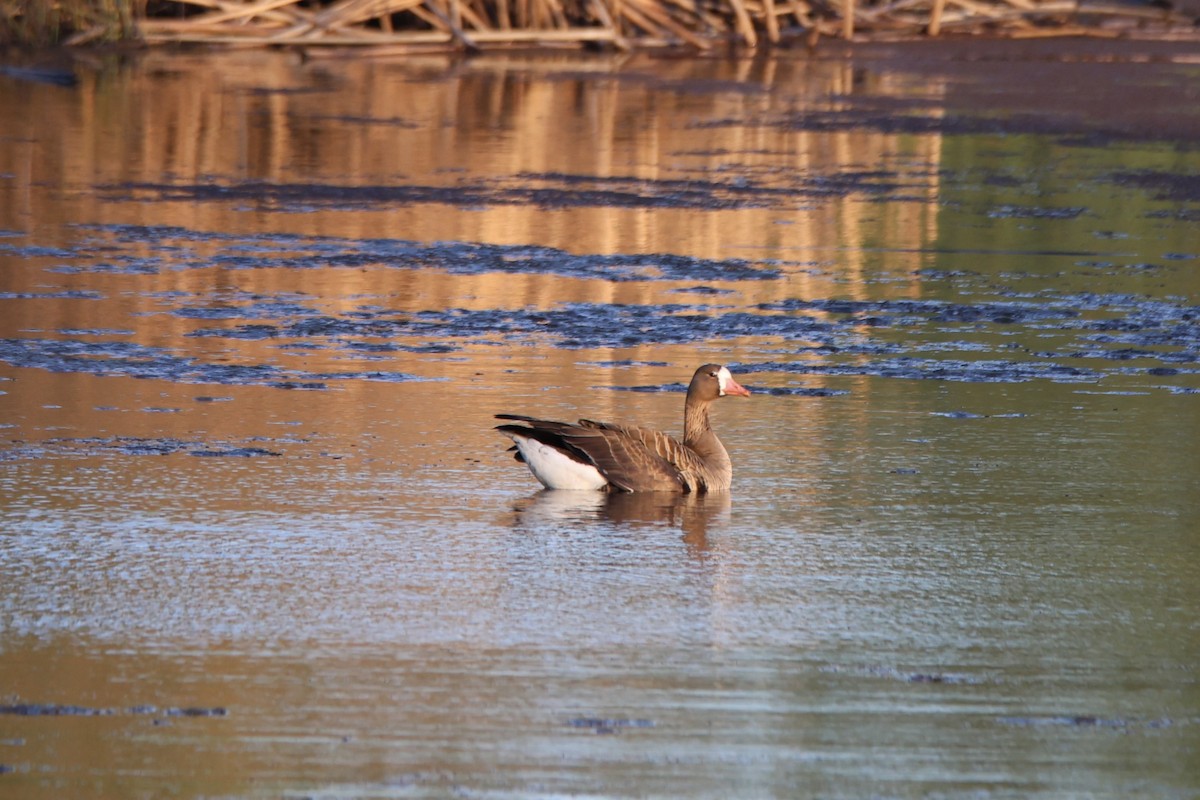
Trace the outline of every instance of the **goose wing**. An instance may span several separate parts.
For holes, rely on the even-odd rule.
[[[583,420],[578,424],[538,419],[521,415],[500,414],[497,418],[526,423],[522,425],[501,425],[496,428],[502,432],[528,436],[596,467],[612,486],[623,491],[692,491],[695,484],[688,481],[674,463],[660,454],[671,451],[670,442],[676,447],[683,447],[666,435],[642,428],[620,426]]]
[[[673,488],[689,492],[698,490],[704,482],[707,466],[699,454],[675,438],[660,431],[639,426],[626,426],[583,419],[578,424],[583,428],[601,431],[614,440],[626,443],[626,447],[636,450],[644,450],[649,458],[666,465],[678,480]]]

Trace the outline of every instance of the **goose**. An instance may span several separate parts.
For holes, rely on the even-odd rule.
[[[750,391],[738,384],[726,366],[709,363],[696,369],[688,388],[684,408],[684,437],[682,442],[664,433],[642,427],[621,425],[582,419],[577,423],[551,421],[518,414],[496,414],[496,418],[510,422],[495,427],[514,441],[515,459],[528,465],[535,478],[549,489],[634,492],[663,491],[689,493],[724,492],[731,486],[732,466],[728,453],[710,426],[709,407],[714,400],[727,396],[750,396]]]

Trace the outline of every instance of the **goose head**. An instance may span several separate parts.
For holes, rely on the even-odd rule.
[[[694,374],[688,389],[688,399],[707,403],[725,396],[739,396],[746,397],[750,396],[750,392],[735,380],[727,367],[716,364],[707,364],[698,368]]]

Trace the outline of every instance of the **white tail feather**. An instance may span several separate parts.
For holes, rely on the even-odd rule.
[[[547,488],[552,489],[591,491],[601,490],[608,485],[608,481],[595,466],[577,461],[561,451],[533,439],[514,434],[510,434],[518,449],[534,476]]]

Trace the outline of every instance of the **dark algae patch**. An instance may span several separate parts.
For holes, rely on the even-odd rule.
[[[567,721],[566,725],[571,728],[586,730],[596,734],[607,735],[615,734],[632,729],[643,729],[655,727],[655,722],[649,719],[637,718],[612,718],[590,717],[576,717]]]
[[[93,341],[78,339],[0,339],[0,360],[16,367],[32,367],[60,373],[84,373],[105,376],[118,376],[185,383],[235,385],[263,385],[290,388],[300,385],[310,388],[325,388],[326,381],[359,380],[397,381],[418,380],[414,375],[391,371],[312,372],[285,368],[272,364],[237,364],[205,362],[197,358],[179,356],[165,349],[144,346],[129,342]],[[230,332],[230,338],[257,338],[270,335],[274,328],[261,326],[239,337],[238,331]]]
[[[1089,714],[1067,715],[1009,716],[998,718],[998,722],[1007,726],[1039,728],[1078,729],[1093,729],[1112,730],[1120,732],[1144,731],[1163,729],[1183,724],[1194,724],[1200,720],[1193,719],[1175,720],[1167,718],[1142,719],[1118,717],[1108,717]]]
[[[715,259],[668,253],[573,253],[553,247],[475,242],[202,232],[176,226],[81,226],[77,252],[55,250],[41,270],[70,283],[96,266],[105,272],[106,293],[52,285],[7,296],[8,303],[89,300],[81,305],[120,308],[100,324],[60,324],[48,332],[31,326],[0,342],[0,360],[14,367],[196,384],[249,385],[320,392],[347,381],[403,382],[422,379],[411,364],[457,357],[471,347],[545,346],[570,350],[602,350],[741,341],[748,344],[739,367],[749,372],[987,383],[1100,383],[1113,379],[1181,394],[1194,393],[1200,368],[1200,308],[1184,292],[1148,294],[1081,291],[1106,275],[1154,290],[1150,282],[1182,286],[1196,259],[1179,242],[1149,257],[1098,252],[1021,252],[1021,257],[1075,261],[1056,272],[991,272],[985,267],[999,254],[985,249],[929,250],[930,264],[903,274],[882,270],[865,274],[859,296],[841,294],[837,278],[823,268],[814,276],[827,293],[813,296],[787,295],[797,274],[811,275],[812,260]],[[381,294],[340,296],[300,291],[253,292],[239,287],[240,270],[343,270],[443,272],[457,276],[538,275],[641,286],[622,295],[641,302],[556,302],[539,294],[539,306],[493,307],[486,296],[472,296],[470,307],[419,306],[420,299],[395,290],[404,282],[380,279]],[[1033,226],[1073,225],[1089,214],[1073,201],[1038,206],[1023,201],[979,203]],[[205,270],[221,276],[219,288],[147,290],[147,271]],[[573,174],[541,173],[522,178],[581,186],[595,184]],[[167,319],[168,337],[141,338],[146,318]],[[763,386],[767,393],[804,394],[819,391],[801,387]],[[853,178],[883,186],[889,176],[867,170]],[[57,276],[63,254],[70,255],[71,276]],[[1119,234],[1098,230],[1097,241],[1122,241]],[[657,187],[676,192],[701,182]],[[134,314],[118,300],[134,296]],[[625,179],[598,181],[610,189]]]
[[[182,439],[171,437],[141,437],[115,436],[111,437],[57,437],[43,440],[35,444],[12,442],[6,447],[0,445],[0,462],[16,461],[24,459],[43,458],[52,455],[90,455],[108,453],[137,456],[163,456],[179,454],[210,458],[253,458],[282,456],[281,452],[252,444]]]
[[[1037,302],[952,303],[948,301],[801,299],[759,304],[752,310],[698,305],[571,303],[550,309],[451,309],[410,313],[363,310],[349,318],[326,316],[198,329],[191,336],[236,339],[321,339],[330,347],[379,350],[391,339],[435,340],[443,352],[471,341],[498,344],[536,339],[568,349],[616,348],[726,340],[744,337],[769,337],[793,343],[793,353],[820,356],[819,360],[742,363],[746,370],[987,382],[1022,382],[1038,378],[1064,382],[1094,382],[1110,374],[1135,372],[1164,379],[1192,373],[1200,366],[1200,317],[1196,308],[1179,303],[1125,296],[1052,294]],[[1047,335],[1065,347],[1035,351]],[[396,348],[421,352],[423,345],[402,344]],[[381,342],[367,345],[368,337]]]
[[[223,707],[176,707],[160,708],[148,705],[123,708],[109,708],[47,703],[32,703],[20,702],[0,706],[0,715],[32,717],[89,717],[122,715],[180,717],[224,717],[229,712]]]
[[[611,281],[662,280],[715,281],[770,280],[780,277],[780,271],[772,264],[742,259],[709,259],[670,253],[630,254],[577,254],[558,248],[534,245],[504,245],[462,241],[422,242],[400,239],[357,239],[280,234],[249,238],[229,234],[196,232],[171,226],[143,226],[117,225],[84,228],[95,235],[83,247],[101,247],[106,242],[152,249],[162,258],[157,269],[355,269],[360,268],[435,269],[458,275],[478,275],[491,273],[542,274]],[[147,266],[145,256],[123,255],[118,251],[107,253],[102,266],[72,265],[73,272],[141,272]],[[217,319],[224,309],[212,308],[203,313]],[[215,251],[201,255],[199,248]]]
[[[757,208],[795,208],[818,198],[841,197],[852,194],[876,196],[893,195],[904,183],[902,176],[888,171],[872,170],[799,175],[781,171],[762,181],[741,176],[723,181],[703,178],[666,178],[652,179],[630,176],[596,176],[553,172],[527,173],[481,181],[464,180],[452,186],[414,185],[349,185],[322,183],[245,182],[241,183],[126,183],[97,186],[97,190],[108,199],[123,200],[206,202],[234,202],[285,211],[299,211],[314,208],[356,209],[431,204],[470,207],[518,205],[554,210],[585,207],[710,210]]]
[[[742,363],[746,371],[1003,383],[1043,379],[1058,382],[1097,382],[1114,375],[1142,375],[1170,388],[1200,372],[1200,309],[1183,301],[1122,295],[1047,293],[1028,300],[978,303],[931,300],[853,300],[837,298],[792,299],[752,305],[567,303],[551,308],[480,309],[454,308],[408,312],[364,306],[334,315],[297,299],[286,303],[251,298],[244,303],[214,303],[212,314],[193,297],[175,312],[197,324],[182,339],[220,339],[231,343],[273,341],[298,357],[320,349],[362,361],[392,361],[408,356],[443,357],[472,345],[509,345],[528,342],[575,350],[612,349],[759,338],[782,342],[792,357]],[[282,388],[323,389],[342,380],[400,382],[421,379],[408,371],[388,369],[311,370],[274,363],[230,363],[230,359],[180,355],[181,349],[150,347],[122,339],[69,337],[0,339],[0,359],[14,366],[201,384],[260,385]]]
[[[1119,171],[1112,174],[1112,180],[1119,185],[1136,187],[1145,191],[1160,200],[1200,204],[1200,172],[1170,172],[1146,169],[1134,171]]]

